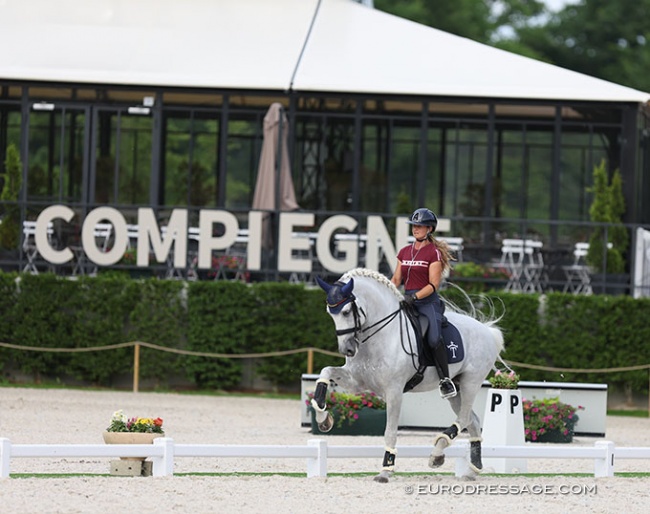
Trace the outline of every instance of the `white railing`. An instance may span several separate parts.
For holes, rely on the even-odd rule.
[[[7,478],[10,474],[10,461],[15,458],[132,457],[143,457],[152,458],[152,476],[173,476],[174,462],[175,457],[254,458],[307,458],[307,477],[327,477],[327,458],[383,458],[384,446],[331,446],[323,439],[312,439],[305,445],[230,445],[208,444],[175,444],[171,438],[156,438],[152,445],[56,444],[12,444],[9,439],[0,438],[0,478]],[[594,461],[594,477],[610,477],[614,475],[614,464],[617,459],[650,459],[650,447],[616,447],[611,441],[598,441],[591,447],[533,445],[515,446],[482,446],[482,458],[521,458],[590,459]],[[445,450],[446,457],[455,459],[455,476],[460,477],[469,473],[470,444],[467,440],[459,440]],[[397,446],[398,458],[428,458],[432,449],[431,445],[421,446]]]

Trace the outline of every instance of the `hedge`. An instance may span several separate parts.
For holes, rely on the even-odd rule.
[[[135,280],[123,275],[103,275],[72,280],[48,274],[28,275],[0,273],[0,341],[25,346],[76,349],[135,341],[143,341],[180,350],[241,355],[311,347],[337,351],[333,323],[325,309],[323,292],[319,289],[284,283],[196,282],[167,281],[155,279]],[[497,312],[504,313],[500,323],[506,342],[505,360],[562,368],[615,368],[650,363],[650,327],[645,321],[650,305],[650,299],[633,299],[627,296],[581,296],[559,293],[522,295],[491,291],[488,295]],[[132,370],[133,352],[132,348],[78,353],[51,353],[16,350],[0,347],[0,368],[5,376],[18,370],[36,380],[79,381],[93,385],[110,386]],[[235,389],[242,382],[242,360],[179,355],[143,347],[141,357],[141,376],[162,387],[169,387],[170,377],[181,377],[203,389]],[[578,374],[523,369],[518,369],[524,380],[607,382],[610,386],[643,393],[647,391],[648,371]],[[256,373],[278,387],[295,386],[306,369],[307,354],[299,353],[294,355],[256,359]],[[316,371],[327,365],[342,365],[343,359],[316,353],[314,365]],[[451,288],[442,293],[462,306],[458,292]]]

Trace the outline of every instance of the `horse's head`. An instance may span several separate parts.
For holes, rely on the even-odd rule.
[[[317,281],[319,285],[327,294],[327,308],[335,323],[339,352],[346,357],[352,357],[357,353],[359,342],[359,333],[361,329],[361,322],[359,313],[359,309],[356,303],[356,299],[353,293],[354,281],[352,278],[346,283],[338,281],[331,285],[317,277]]]

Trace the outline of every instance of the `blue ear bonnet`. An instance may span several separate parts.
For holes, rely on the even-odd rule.
[[[352,294],[353,282],[352,278],[349,283],[345,283],[338,281],[331,286],[317,277],[317,280],[322,289],[327,292],[327,297],[326,301],[330,314],[338,314],[346,304],[354,300],[356,297]]]
[[[350,291],[347,295],[344,291],[344,287],[346,284],[339,282],[335,282],[332,286],[327,295],[326,301],[330,312],[333,314],[338,314],[346,304],[355,299],[355,297]]]

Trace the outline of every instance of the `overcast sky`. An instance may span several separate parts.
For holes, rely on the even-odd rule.
[[[574,4],[579,2],[579,0],[543,0],[545,4],[549,7],[549,9],[556,11],[561,9],[564,5],[569,4]]]

